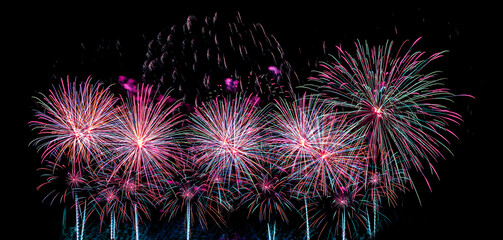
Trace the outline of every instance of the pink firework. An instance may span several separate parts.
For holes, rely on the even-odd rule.
[[[101,221],[103,221],[105,216],[109,216],[110,218],[114,218],[113,221],[123,221],[134,222],[136,213],[134,211],[138,211],[147,218],[150,218],[149,210],[149,206],[154,206],[153,201],[157,196],[153,190],[156,186],[152,186],[145,182],[143,182],[136,177],[132,177],[124,175],[112,175],[114,168],[106,169],[102,169],[98,172],[92,175],[92,179],[90,182],[90,186],[92,186],[91,196],[89,197],[90,201],[94,205],[100,216]],[[140,177],[142,174],[138,174]]]
[[[396,51],[392,51],[393,42],[388,42],[382,46],[370,46],[356,42],[355,56],[339,48],[338,57],[333,56],[331,62],[321,63],[322,68],[307,87],[317,90],[344,113],[354,126],[354,131],[359,135],[366,138],[368,143],[371,157],[375,158],[378,166],[390,174],[389,178],[395,178],[392,163],[387,161],[386,154],[397,154],[406,161],[400,162],[399,169],[408,169],[413,168],[424,174],[425,167],[436,174],[432,162],[443,157],[443,151],[447,150],[448,135],[455,135],[448,128],[451,123],[458,123],[462,120],[459,114],[448,109],[444,103],[456,97],[450,90],[445,87],[438,71],[429,71],[427,67],[434,60],[442,57],[443,51],[428,56],[422,51],[411,51],[419,38],[410,47],[406,47],[405,43]]]
[[[268,224],[279,220],[288,223],[288,213],[295,209],[291,200],[291,190],[293,186],[290,176],[286,171],[274,166],[269,166],[259,175],[254,175],[253,181],[249,181],[245,186],[240,203],[244,205],[248,208],[248,217],[253,213],[258,212],[259,221],[266,221]]]
[[[44,160],[42,168],[36,169],[41,172],[41,177],[45,180],[35,189],[39,191],[43,190],[46,194],[42,201],[50,201],[51,206],[56,200],[60,203],[66,202],[66,197],[70,195],[72,191],[89,190],[88,180],[83,176],[82,171],[76,172],[69,168],[65,165],[56,163],[48,160]]]
[[[82,162],[89,164],[91,159],[97,159],[103,156],[104,148],[111,138],[111,134],[113,127],[112,122],[114,118],[116,98],[110,92],[108,88],[102,87],[101,83],[92,84],[90,77],[83,83],[79,84],[72,82],[67,77],[66,82],[61,78],[61,85],[51,90],[48,96],[42,94],[42,98],[35,97],[37,103],[42,107],[42,111],[36,111],[37,120],[29,122],[33,129],[37,129],[42,136],[34,140],[32,144],[36,145],[41,150],[43,150],[42,159],[50,157],[55,157],[57,164],[63,156],[67,157],[69,162],[73,169],[80,168]]]
[[[270,166],[259,175],[255,175],[253,181],[249,181],[245,186],[241,199],[240,204],[244,205],[248,210],[248,219],[252,213],[258,213],[260,223],[264,221],[267,223],[268,234],[268,239],[275,239],[276,227],[276,221],[282,221],[288,223],[288,213],[292,212],[295,208],[291,200],[291,189],[293,185],[289,174],[284,170],[274,166]]]
[[[271,137],[270,144],[278,162],[277,164],[288,170],[297,182],[294,190],[298,196],[304,199],[306,234],[307,239],[310,239],[310,234],[307,197],[319,195],[324,196],[335,188],[343,188],[352,183],[361,170],[365,170],[364,151],[361,139],[353,134],[351,129],[345,122],[342,117],[337,117],[332,108],[316,97],[309,97],[304,96],[291,102],[283,100],[276,102],[276,110],[273,114],[270,130]]]
[[[225,189],[218,187],[218,184],[214,184],[213,180],[210,175],[195,171],[191,166],[181,164],[177,166],[181,169],[173,176],[173,181],[169,180],[166,182],[170,185],[165,188],[164,194],[158,202],[162,206],[163,212],[163,216],[167,215],[171,221],[178,214],[184,213],[186,220],[185,224],[186,230],[186,239],[190,239],[191,233],[190,234],[191,226],[197,221],[202,228],[207,228],[209,219],[221,226],[225,225],[224,213],[230,210],[230,203],[225,200],[226,196],[229,195],[229,191]]]
[[[212,178],[220,179],[229,185],[235,182],[239,187],[241,178],[248,179],[261,168],[264,138],[262,134],[264,123],[263,111],[256,107],[253,96],[246,97],[238,95],[235,99],[215,99],[208,102],[195,109],[194,113],[190,117],[191,124],[188,131],[188,140],[193,146],[189,149],[195,156],[195,162],[203,171],[212,175]]]
[[[108,164],[115,167],[111,175],[114,176],[123,172],[126,177],[131,177],[135,176],[139,179],[143,179],[154,185],[160,181],[156,178],[161,174],[168,174],[172,171],[179,160],[180,149],[178,144],[179,140],[176,126],[181,123],[182,115],[177,110],[181,103],[166,104],[167,98],[163,98],[157,101],[153,92],[151,86],[142,85],[138,87],[138,92],[127,99],[122,101],[122,106],[118,108],[118,113],[115,121],[114,136],[113,142],[111,145],[111,151],[113,155],[108,162]],[[137,176],[139,174],[143,176]]]
[[[381,214],[378,210],[382,207],[384,201],[390,206],[395,207],[397,203],[398,193],[402,193],[408,190],[405,184],[409,182],[407,170],[405,169],[385,169],[379,168],[375,162],[371,162],[368,166],[367,171],[363,173],[362,179],[364,180],[367,193],[368,205],[372,207],[372,219],[373,217],[372,225],[370,223],[370,213],[368,219],[368,231],[370,236],[372,236],[376,233],[377,229],[380,224],[378,219]],[[401,166],[400,161],[404,161],[398,158],[396,153],[395,155],[388,154],[382,156],[386,158],[385,160],[391,163],[394,168],[398,168]],[[389,177],[393,175],[393,179]],[[373,230],[370,229],[373,225]]]
[[[329,237],[334,238],[338,235],[343,239],[353,239],[352,231],[357,233],[360,228],[368,223],[368,213],[364,210],[369,204],[366,198],[366,194],[364,186],[361,182],[356,181],[344,187],[335,187],[334,189],[330,189],[325,195],[320,195],[316,196],[317,201],[311,203],[306,206],[311,214],[310,221],[312,226],[315,226],[319,232],[318,239],[325,237],[328,239]],[[345,237],[349,234],[349,238]]]
[[[92,187],[88,200],[91,206],[94,206],[93,210],[97,211],[100,217],[100,223],[102,226],[106,215],[110,220],[110,238],[115,240],[117,222],[131,222],[134,226],[134,232],[138,240],[139,234],[138,226],[143,217],[150,219],[149,207],[154,205],[153,201],[158,197],[158,185],[153,185],[143,180],[144,174],[140,172],[133,175],[128,174],[127,172],[115,173],[115,166],[105,165],[107,166],[100,166],[97,171],[89,175],[93,178],[89,185]]]
[[[378,206],[385,201],[391,206],[396,206],[396,201],[398,197],[397,193],[404,192],[408,190],[406,186],[409,181],[408,177],[408,173],[406,169],[383,169],[378,167],[376,163],[369,163],[367,170],[362,177],[365,181],[366,188],[369,190],[369,196],[377,207]],[[397,154],[394,155],[388,154],[383,156],[396,168],[401,167],[401,161]],[[394,176],[394,178],[390,178],[389,176]],[[388,172],[392,170],[392,173]]]
[[[270,130],[272,135],[271,143],[280,165],[292,172],[298,179],[297,189],[305,194],[314,191],[321,191],[320,195],[327,192],[329,188],[336,186],[342,187],[353,180],[355,174],[359,172],[364,164],[362,140],[352,134],[351,129],[341,118],[337,118],[330,108],[322,101],[317,98],[308,98],[304,96],[293,102],[283,101],[277,102]]]

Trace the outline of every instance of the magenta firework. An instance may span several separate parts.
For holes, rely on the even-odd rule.
[[[332,236],[332,237],[339,236],[343,239],[352,239],[355,235],[354,231],[367,224],[368,213],[365,211],[365,207],[368,203],[365,195],[366,192],[362,182],[355,181],[343,187],[336,187],[331,189],[323,195],[318,195],[316,201],[310,203],[306,206],[309,210],[310,214],[310,222],[320,233],[318,238]]]

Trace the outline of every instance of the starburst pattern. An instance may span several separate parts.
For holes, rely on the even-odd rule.
[[[291,200],[291,189],[293,186],[289,174],[275,167],[268,167],[262,174],[254,176],[253,180],[248,182],[245,186],[241,200],[241,204],[244,204],[248,211],[248,218],[253,212],[258,212],[259,221],[265,221],[270,222],[274,220],[279,220],[288,223],[288,213],[295,209]]]
[[[262,135],[263,123],[262,115],[263,111],[256,106],[252,96],[246,97],[239,95],[234,99],[226,98],[213,100],[196,108],[194,112],[190,117],[191,124],[188,131],[188,140],[192,145],[190,151],[194,153],[195,162],[201,170],[212,175],[212,178],[218,178],[225,182],[229,186],[233,184],[240,186],[242,178],[250,179],[252,175],[262,168],[260,163],[264,160],[263,155],[263,147],[264,136]]]
[[[392,50],[393,42],[389,42],[383,46],[373,47],[356,42],[356,55],[351,54],[339,48],[338,57],[332,56],[332,61],[321,63],[321,69],[306,87],[317,90],[342,112],[354,126],[354,131],[357,135],[367,138],[371,156],[378,159],[379,166],[392,175],[391,171],[394,167],[383,156],[389,153],[398,154],[403,160],[399,169],[408,169],[413,168],[424,174],[425,165],[433,172],[435,172],[432,161],[443,156],[442,150],[447,150],[448,139],[444,134],[455,135],[448,129],[449,123],[459,123],[461,119],[460,115],[450,110],[443,104],[447,101],[451,101],[455,95],[445,88],[438,72],[428,70],[427,66],[436,59],[442,56],[443,52],[438,52],[426,57],[424,52],[411,50],[419,39],[408,48],[403,44],[396,53]]]
[[[353,180],[353,175],[364,169],[364,149],[361,138],[352,134],[351,129],[342,118],[338,118],[331,108],[327,108],[323,101],[317,98],[308,98],[304,96],[293,102],[282,101],[277,103],[276,112],[272,114],[273,118],[272,125],[270,129],[272,136],[270,141],[274,149],[273,152],[278,155],[277,159],[281,159],[280,165],[292,172],[299,179],[296,188],[305,193],[316,191],[326,192],[334,186],[344,186]]]
[[[103,87],[101,83],[92,84],[90,78],[80,84],[71,81],[67,77],[66,82],[61,78],[61,85],[50,91],[50,95],[46,96],[41,94],[42,98],[35,98],[36,102],[42,107],[43,111],[36,111],[35,115],[38,120],[29,122],[34,130],[39,130],[40,137],[34,140],[32,144],[36,145],[39,149],[43,150],[42,160],[53,156],[58,163],[65,155],[72,168],[76,172],[82,163],[89,164],[92,158],[96,160],[103,155],[103,145],[110,140],[113,127],[114,112],[116,100],[110,92],[108,88]]]
[[[167,98],[162,98],[157,101],[151,86],[141,85],[137,93],[126,100],[121,100],[123,105],[119,108],[115,122],[114,137],[111,147],[112,156],[107,163],[115,168],[111,175],[113,176],[123,172],[127,176],[134,176],[138,174],[143,174],[138,179],[142,178],[150,184],[159,183],[159,173],[169,176],[176,169],[174,166],[180,161],[179,138],[175,127],[180,124],[182,116],[177,111],[180,103],[167,104]]]

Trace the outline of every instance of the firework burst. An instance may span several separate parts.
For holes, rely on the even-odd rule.
[[[93,206],[93,211],[96,211],[100,217],[100,224],[103,225],[105,216],[110,217],[110,233],[111,239],[115,239],[116,228],[117,222],[131,222],[134,226],[134,231],[138,240],[139,232],[138,228],[139,222],[142,222],[144,218],[150,219],[149,207],[154,206],[154,200],[157,199],[160,186],[151,184],[150,182],[146,182],[143,177],[147,174],[139,173],[132,175],[126,172],[122,172],[118,174],[113,166],[107,165],[105,166],[100,166],[96,171],[91,173],[92,180],[89,182],[92,187],[91,193],[88,199],[89,205]]]
[[[363,174],[362,178],[364,179],[365,185],[368,189],[370,198],[379,205],[384,199],[389,206],[396,206],[396,201],[399,193],[408,191],[407,184],[410,180],[407,178],[408,174],[406,169],[382,169],[377,166],[379,165],[371,161],[370,162],[367,169]],[[401,161],[397,154],[393,155],[388,154],[384,156],[386,161],[392,162],[392,166],[398,167],[402,166]],[[393,179],[389,177],[393,175]]]
[[[276,112],[272,114],[273,118],[270,130],[272,136],[270,141],[274,153],[277,154],[278,164],[291,171],[298,179],[297,190],[306,193],[320,190],[323,194],[334,186],[342,187],[353,180],[353,175],[364,169],[364,159],[362,142],[360,138],[352,134],[352,130],[342,118],[336,116],[331,108],[327,108],[323,101],[315,97],[311,98],[304,96],[293,102],[279,101],[276,105]]]
[[[76,191],[80,192],[81,191],[90,190],[89,182],[84,176],[81,172],[75,172],[70,169],[64,164],[59,164],[53,161],[45,160],[44,159],[43,166],[37,170],[41,172],[41,177],[45,180],[35,189],[38,191],[44,190],[47,191],[46,195],[42,201],[49,200],[51,205],[58,199],[60,204],[66,202],[66,197],[71,194],[71,191],[75,192]]]
[[[39,128],[39,132],[42,136],[34,140],[32,144],[36,145],[39,149],[43,149],[42,160],[52,155],[58,163],[64,155],[67,157],[70,164],[74,171],[78,171],[83,162],[88,165],[92,158],[97,159],[103,155],[103,145],[110,140],[113,127],[114,112],[116,100],[107,88],[102,87],[101,83],[92,84],[89,77],[84,83],[79,84],[72,82],[67,77],[66,82],[62,78],[60,86],[50,91],[50,95],[46,96],[42,94],[42,98],[35,98],[36,102],[42,107],[43,111],[36,111],[35,115],[39,120],[29,122],[34,130]]]
[[[143,174],[137,177],[138,180],[142,179],[148,182],[149,186],[158,185],[159,181],[158,176],[163,173],[167,176],[175,170],[175,166],[180,160],[179,141],[177,131],[175,127],[181,122],[182,115],[177,112],[180,103],[167,104],[167,98],[162,98],[157,101],[151,87],[143,85],[138,87],[138,92],[126,100],[122,100],[123,106],[119,107],[115,123],[114,134],[114,138],[110,148],[113,155],[106,164],[113,166],[114,169],[111,175],[123,174],[127,176],[134,176],[138,174]]]
[[[190,117],[191,124],[188,131],[188,140],[192,145],[190,151],[194,154],[195,162],[202,171],[212,175],[212,178],[221,180],[230,186],[235,182],[237,186],[241,186],[241,179],[250,179],[253,174],[258,172],[262,168],[260,163],[264,160],[263,155],[264,146],[263,145],[264,138],[262,134],[263,124],[263,109],[256,108],[254,98],[251,96],[246,97],[239,95],[234,99],[226,98],[221,100],[217,99],[211,101],[198,107]]]
[[[261,222],[266,221],[268,229],[268,239],[275,239],[276,221],[279,220],[288,223],[288,213],[293,211],[295,208],[291,200],[291,190],[293,186],[289,174],[285,171],[272,165],[264,170],[260,175],[255,175],[253,180],[244,185],[243,194],[241,197],[240,205],[246,206],[248,210],[248,219],[252,213],[258,212],[259,220]],[[271,234],[271,224],[273,225]]]
[[[279,215],[279,219],[285,222],[288,222],[288,211],[292,211],[294,207],[290,199],[291,189],[292,185],[289,181],[288,177],[286,173],[281,174],[266,173],[255,176],[254,181],[246,185],[244,193],[241,200],[242,204],[248,203],[247,206],[250,215],[256,211],[258,211],[259,221],[265,221],[269,222],[275,220]]]
[[[405,193],[408,189],[406,186],[409,181],[408,174],[406,169],[383,169],[379,168],[377,163],[370,161],[367,170],[363,174],[362,178],[366,189],[366,198],[369,203],[368,205],[372,207],[372,225],[370,224],[371,218],[367,216],[367,229],[369,236],[374,236],[380,223],[379,220],[379,216],[384,216],[378,210],[383,206],[383,202],[386,202],[388,206],[395,207],[397,203],[398,193]],[[392,163],[391,166],[397,167],[401,167],[400,161],[402,161],[396,154],[392,155],[388,154],[384,156],[386,161]],[[371,228],[373,225],[373,231]]]
[[[164,194],[159,198],[158,203],[162,208],[163,216],[168,216],[171,221],[177,214],[185,212],[186,223],[186,239],[189,240],[191,235],[190,233],[191,225],[197,220],[200,226],[207,228],[209,218],[219,226],[225,225],[225,219],[222,217],[224,212],[229,210],[230,203],[220,196],[223,194],[229,194],[229,190],[220,188],[213,183],[214,179],[208,178],[209,174],[201,174],[193,169],[191,164],[184,165],[180,163],[179,167],[180,169],[172,180],[167,180]]]
[[[36,111],[36,116],[38,120],[30,122],[34,130],[38,129],[42,136],[36,139],[31,143],[37,146],[39,150],[43,149],[42,158],[44,162],[50,157],[54,157],[53,168],[53,174],[62,169],[67,169],[67,186],[61,195],[64,199],[69,191],[66,190],[71,190],[75,203],[76,226],[75,231],[78,240],[83,238],[85,221],[87,217],[85,200],[83,204],[85,209],[81,212],[78,193],[85,182],[85,175],[92,163],[101,162],[106,153],[105,146],[110,139],[113,126],[115,99],[108,88],[103,88],[100,83],[92,84],[89,77],[84,83],[71,82],[67,76],[66,82],[61,78],[61,84],[58,88],[54,87],[49,96],[41,94],[43,98],[35,98],[36,102],[42,107],[44,111]],[[46,184],[59,178],[55,175],[49,174]],[[62,157],[66,157],[68,167],[65,167],[65,163],[60,164]]]
[[[356,41],[354,55],[338,47],[334,56],[328,56],[323,42],[323,55],[315,58],[327,60],[313,65],[318,68],[302,87],[307,91],[295,96],[294,87],[299,84],[298,78],[276,38],[259,23],[245,23],[239,13],[209,16],[188,16],[184,22],[163,30],[148,44],[140,84],[134,79],[119,75],[117,81],[125,94],[120,98],[114,97],[110,88],[90,79],[80,82],[63,79],[46,94],[36,95],[35,119],[28,124],[38,134],[31,143],[41,154],[41,183],[36,189],[45,193],[43,202],[65,203],[64,224],[68,207],[75,210],[74,229],[77,240],[83,240],[86,221],[95,213],[99,216],[101,228],[106,219],[110,221],[110,239],[116,239],[117,223],[133,223],[133,232],[139,240],[139,222],[153,218],[159,210],[169,221],[179,217],[185,219],[186,239],[203,238],[199,232],[191,234],[191,226],[199,225],[206,230],[212,222],[226,232],[243,222],[230,220],[244,212],[267,224],[268,239],[276,239],[276,223],[297,222],[289,213],[299,213],[304,221],[306,239],[311,240],[311,227],[318,238],[375,238],[379,225],[387,219],[380,211],[398,205],[400,195],[412,188],[418,193],[412,179],[413,174],[422,175],[428,185],[427,172],[437,175],[433,164],[448,152],[449,140],[456,135],[448,127],[462,121],[461,116],[447,107],[456,95],[444,86],[441,72],[431,70],[432,64],[446,52],[429,54],[413,50],[419,39],[410,44],[406,42],[397,48],[393,41],[375,47]],[[98,45],[106,47],[115,44],[118,50],[119,41],[112,40]],[[247,230],[257,225],[244,223],[248,233],[256,233]],[[166,89],[176,90],[163,95]],[[299,49],[300,54],[312,52]]]
[[[124,175],[120,176],[116,174],[112,175],[114,169],[103,169],[99,172],[92,174],[93,178],[90,184],[94,188],[90,197],[91,202],[95,204],[96,209],[99,213],[102,222],[105,216],[114,216],[116,221],[125,221],[134,222],[135,210],[135,206],[147,219],[150,216],[148,207],[154,205],[153,200],[157,198],[156,192],[151,190],[157,186],[151,186],[135,177]],[[144,174],[137,174],[138,177]]]
[[[334,237],[339,234],[345,240],[348,232],[351,239],[352,231],[357,233],[360,226],[367,224],[368,213],[364,209],[369,204],[367,199],[365,197],[366,195],[364,186],[360,181],[356,181],[343,187],[338,187],[331,189],[324,195],[316,195],[317,201],[306,204],[311,216],[310,220],[311,224],[317,228],[320,233],[318,239],[325,235]]]
[[[431,160],[442,156],[442,149],[447,149],[445,133],[455,135],[447,128],[450,123],[457,123],[461,121],[460,115],[448,109],[443,103],[452,99],[455,95],[442,85],[442,79],[438,77],[439,72],[429,72],[426,68],[431,62],[442,56],[443,52],[439,52],[426,57],[424,52],[413,52],[412,48],[419,39],[407,50],[404,43],[395,55],[392,50],[393,42],[388,42],[385,46],[373,47],[356,43],[356,57],[339,48],[339,57],[333,57],[333,62],[327,63],[321,63],[322,71],[318,71],[317,76],[312,78],[313,83],[305,86],[319,91],[343,112],[353,124],[355,133],[366,138],[368,142],[371,156],[377,158],[380,167],[390,174],[393,167],[384,156],[389,153],[398,155],[404,160],[398,169],[408,169],[413,167],[422,173],[426,164],[435,173]]]
[[[278,162],[277,164],[291,173],[296,182],[294,189],[298,197],[304,198],[306,238],[310,239],[309,219],[307,201],[308,196],[326,195],[334,188],[342,188],[351,183],[359,172],[365,169],[364,153],[364,148],[360,137],[353,135],[351,129],[341,117],[336,117],[336,113],[321,100],[316,97],[309,97],[303,96],[291,102],[281,100],[276,102],[276,110],[272,115],[270,131],[271,136],[270,144]]]

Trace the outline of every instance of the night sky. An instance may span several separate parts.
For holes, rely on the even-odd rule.
[[[189,15],[202,17],[215,14],[232,14],[238,10],[244,21],[261,23],[269,34],[273,34],[285,51],[286,57],[293,65],[301,77],[309,75],[309,69],[306,65],[307,59],[318,52],[324,41],[329,52],[336,44],[350,51],[354,50],[353,41],[366,39],[370,45],[384,44],[389,39],[399,45],[405,40],[413,41],[422,37],[415,49],[431,54],[448,49],[444,57],[431,65],[446,77],[445,85],[455,93],[473,95],[476,99],[458,97],[450,107],[463,116],[464,122],[459,126],[451,127],[460,139],[450,138],[453,157],[448,154],[435,165],[441,180],[432,175],[428,176],[433,187],[431,192],[420,178],[416,180],[422,203],[421,207],[414,193],[410,192],[400,199],[400,206],[388,212],[390,220],[378,239],[486,239],[496,232],[496,224],[501,214],[500,193],[501,179],[498,175],[501,155],[495,153],[501,149],[500,120],[501,94],[495,94],[496,82],[500,82],[501,57],[501,19],[493,6],[430,6],[410,7],[355,4],[330,4],[307,1],[295,6],[265,3],[238,7],[189,4],[180,5],[111,7],[95,6],[30,6],[16,6],[8,18],[2,17],[3,58],[3,93],[2,124],[7,133],[3,146],[0,205],[0,233],[22,239],[25,234],[37,233],[37,239],[58,239],[60,231],[62,208],[41,203],[43,196],[34,189],[41,182],[36,170],[40,165],[40,154],[27,145],[36,135],[29,130],[28,122],[34,119],[32,110],[35,106],[32,96],[40,92],[46,93],[51,86],[67,75],[84,79],[89,75],[106,82],[119,75],[140,79],[147,43],[160,31],[175,24],[183,24]],[[48,10],[36,10],[43,7]]]

